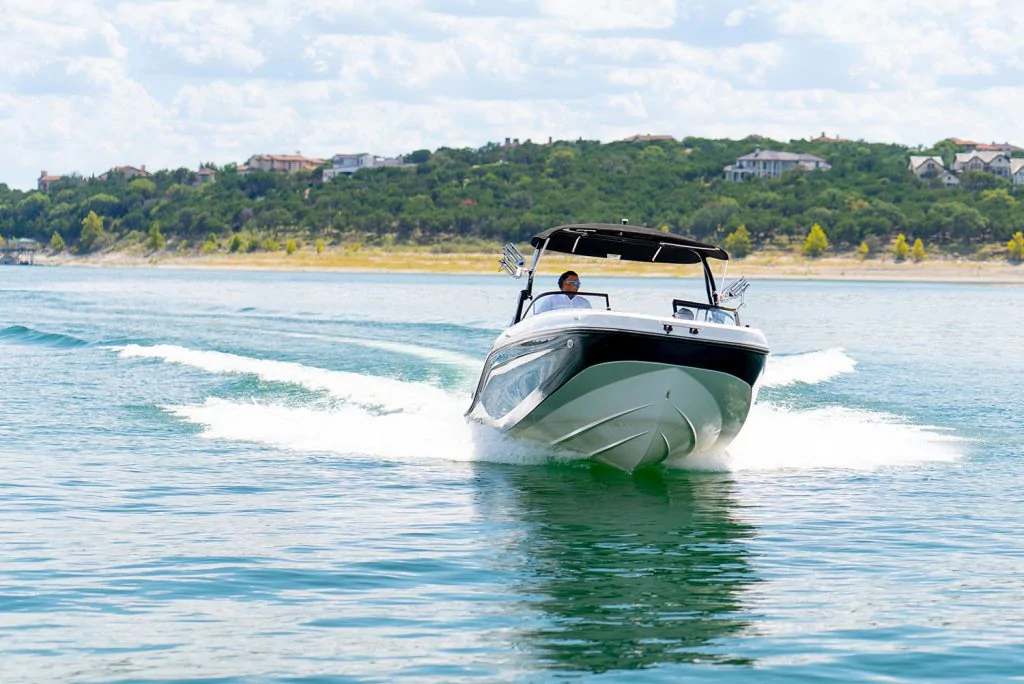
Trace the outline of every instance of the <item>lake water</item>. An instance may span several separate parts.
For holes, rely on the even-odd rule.
[[[749,422],[727,455],[685,471],[658,471],[629,476],[585,463],[562,462],[463,419],[477,371],[493,339],[510,317],[517,286],[505,277],[380,275],[0,267],[0,681],[538,681],[599,675],[606,681],[995,681],[1024,676],[1023,430],[1024,287],[931,284],[755,282],[744,319],[764,330],[775,352]],[[584,289],[610,292],[613,306],[658,312],[693,283],[659,279],[594,279],[584,276]]]

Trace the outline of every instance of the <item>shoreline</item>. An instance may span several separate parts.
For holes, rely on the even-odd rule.
[[[177,256],[173,255],[142,255],[120,252],[80,257],[65,254],[53,256],[38,255],[36,266],[205,269],[269,271],[427,274],[480,275],[499,274],[496,254],[470,253],[441,253],[364,250],[357,252],[330,249],[321,254],[306,250],[289,255],[282,253],[256,253]],[[1024,284],[1024,266],[1001,261],[976,261],[936,259],[916,263],[909,261],[897,263],[890,259],[861,260],[853,257],[829,257],[812,260],[788,253],[758,253],[745,258],[729,261],[728,272],[729,277],[745,276],[752,279],[797,280],[879,281]],[[634,262],[610,262],[606,260],[557,254],[545,255],[537,275],[555,275],[571,267],[594,276],[660,277],[685,277],[691,274],[686,268],[667,265],[649,266]],[[720,278],[724,267],[713,263],[715,276]]]

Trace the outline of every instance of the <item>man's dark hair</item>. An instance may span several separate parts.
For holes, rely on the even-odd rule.
[[[570,270],[563,273],[558,279],[558,287],[561,288],[566,280],[571,276],[575,276],[578,280],[579,276],[575,271]]]

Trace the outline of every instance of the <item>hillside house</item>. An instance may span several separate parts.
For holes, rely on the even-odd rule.
[[[1017,187],[1024,186],[1024,159],[1011,159],[1011,179],[1014,186]]]
[[[311,171],[327,163],[322,159],[304,157],[300,154],[289,155],[273,154],[258,154],[249,158],[244,167],[240,167],[239,171],[247,166],[247,171],[259,171],[272,172],[295,173],[301,171]]]
[[[984,144],[969,140],[954,138],[947,139],[964,152],[972,152],[976,151],[985,152],[1003,152],[1009,154],[1016,152],[1024,152],[1024,149],[1008,143],[1000,143]]]
[[[640,143],[664,141],[672,142],[676,142],[676,139],[672,135],[653,134],[655,135],[649,134],[636,134],[622,140],[622,142],[633,143]]]
[[[200,186],[212,183],[216,181],[217,174],[216,170],[208,167],[206,167],[199,169],[195,176],[194,186]]]
[[[340,175],[350,175],[361,169],[387,167],[414,167],[416,164],[406,163],[402,157],[396,157],[392,158],[376,156],[368,153],[358,153],[354,154],[337,154],[332,159],[332,166],[324,170],[323,177],[325,183]]]
[[[735,164],[726,166],[724,170],[726,180],[733,181],[741,181],[751,177],[766,178],[775,178],[792,169],[827,171],[831,169],[831,165],[824,159],[815,155],[808,154],[763,150],[757,148],[755,152],[738,158]]]
[[[830,137],[823,131],[820,136],[811,139],[810,142],[819,143],[840,143],[851,142],[851,140],[840,137]]]
[[[982,171],[1006,178],[1010,178],[1010,153],[990,151],[977,151],[975,152],[964,152],[956,154],[952,171],[959,173],[970,171]]]
[[[917,177],[922,179],[938,177],[946,172],[943,160],[938,156],[911,156],[908,165],[908,170],[914,173]]]
[[[117,166],[110,169],[106,172],[97,177],[99,180],[104,181],[113,176],[122,176],[125,180],[129,180],[140,177],[146,178],[152,175],[146,169],[145,164],[139,167],[127,166]]]
[[[58,175],[49,175],[46,170],[43,170],[37,182],[37,188],[39,192],[48,193],[52,185],[62,179],[62,176]]]

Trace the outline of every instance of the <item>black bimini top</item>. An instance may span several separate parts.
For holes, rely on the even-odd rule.
[[[546,250],[590,257],[618,259],[629,261],[682,264],[697,264],[709,258],[728,260],[729,256],[723,249],[669,233],[644,227],[614,224],[576,224],[556,227],[535,235],[530,242],[538,250],[547,242]]]

